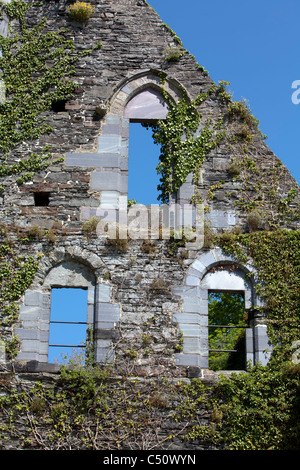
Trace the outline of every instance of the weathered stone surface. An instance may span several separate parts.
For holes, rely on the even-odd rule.
[[[98,1],[93,15],[85,25],[70,23],[65,11],[66,1],[46,2],[28,12],[28,21],[32,26],[46,16],[45,31],[69,27],[78,52],[101,41],[102,47],[75,63],[74,79],[79,86],[62,111],[47,110],[42,115],[54,131],[18,146],[6,158],[12,163],[50,144],[55,157],[64,157],[64,161],[37,173],[30,182],[18,186],[13,175],[3,180],[4,194],[1,198],[1,221],[16,232],[23,232],[35,225],[45,229],[41,239],[30,239],[20,251],[27,256],[44,253],[32,285],[20,300],[20,317],[14,328],[22,341],[19,360],[30,361],[31,367],[37,370],[36,362],[47,368],[47,333],[49,329],[51,289],[55,287],[80,287],[88,290],[87,323],[94,330],[96,338],[95,358],[99,362],[108,356],[119,365],[129,350],[136,349],[137,356],[135,372],[172,375],[186,378],[190,366],[196,371],[208,368],[208,294],[211,289],[239,290],[244,293],[246,310],[264,305],[255,292],[256,279],[251,285],[244,280],[247,273],[255,274],[250,265],[240,266],[236,258],[224,254],[221,249],[204,247],[190,242],[178,248],[179,240],[159,239],[166,232],[157,227],[142,227],[137,238],[138,225],[149,220],[150,209],[137,206],[126,222],[130,140],[129,125],[131,120],[143,121],[166,117],[167,106],[162,100],[161,85],[174,103],[183,97],[183,88],[191,99],[209,90],[214,81],[196,64],[194,57],[186,51],[178,61],[166,61],[163,52],[167,47],[176,45],[176,40],[147,2],[140,0]],[[199,195],[206,203],[205,222],[213,232],[220,234],[238,227],[243,232],[248,231],[247,217],[240,204],[244,196],[240,182],[229,170],[234,156],[230,147],[223,141],[208,154],[196,178],[191,171],[176,195],[171,195],[171,201],[189,204],[192,197]],[[259,170],[273,169],[279,160],[256,134],[253,138],[253,161]],[[247,357],[261,356],[268,342],[265,329],[252,324],[247,331]],[[212,94],[200,107],[201,122],[195,136],[200,136],[207,118],[220,118],[224,112],[224,102]],[[108,228],[113,221],[122,230],[128,221],[130,238],[108,241]],[[279,183],[281,198],[285,198],[296,182],[285,171]],[[49,192],[49,207],[34,206],[34,192]],[[101,231],[91,227],[83,232],[83,223],[93,217],[102,221]],[[142,336],[148,333],[152,355],[143,356]],[[183,335],[183,352],[176,355],[180,331]],[[0,23],[0,34],[6,34],[7,24],[4,16]],[[295,228],[299,222],[289,221],[286,228]],[[11,35],[16,31],[17,25],[15,21],[11,26]],[[148,243],[149,232],[153,239]],[[193,224],[195,215],[191,211]]]

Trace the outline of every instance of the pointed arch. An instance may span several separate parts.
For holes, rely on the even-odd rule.
[[[175,79],[158,70],[145,70],[130,76],[120,82],[116,88],[109,101],[108,106],[108,113],[113,115],[124,116],[124,111],[128,103],[137,95],[147,90],[150,90],[159,94],[161,94],[162,87],[170,100],[175,103],[184,96],[188,96],[187,92],[179,82]]]

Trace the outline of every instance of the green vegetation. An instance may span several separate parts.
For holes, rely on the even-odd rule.
[[[37,4],[29,4],[22,1],[14,0],[10,3],[2,4],[1,8],[18,27],[18,32],[7,37],[0,36],[0,45],[2,53],[0,60],[1,78],[5,84],[5,99],[0,104],[0,176],[4,184],[0,186],[0,192],[5,191],[5,185],[13,175],[18,186],[31,180],[35,174],[55,163],[60,162],[63,158],[54,159],[49,146],[44,147],[40,154],[23,152],[20,160],[16,162],[16,158],[11,158],[11,152],[25,141],[33,141],[52,130],[41,114],[50,109],[53,103],[71,98],[78,85],[69,78],[75,73],[75,63],[82,57],[90,54],[102,45],[98,44],[93,48],[78,53],[69,32],[65,30],[55,31],[45,31],[46,19],[31,28],[26,21],[26,13],[29,7],[36,8]],[[18,306],[17,301],[31,284],[38,266],[39,258],[18,254],[29,240],[44,238],[54,244],[56,237],[52,230],[45,231],[36,225],[28,229],[28,239],[22,239],[16,236],[15,229],[9,234],[9,227],[1,227],[0,268],[1,292],[0,298],[1,324],[8,326],[15,322],[18,316]],[[16,355],[18,341],[12,335],[11,329],[7,329],[6,350],[12,357]]]
[[[209,294],[208,304],[209,310],[209,325],[214,325],[209,328],[209,348],[211,351],[209,355],[209,366],[210,370],[245,370],[246,365],[245,356],[245,336],[246,316],[243,296],[237,293],[223,292],[213,292]],[[223,350],[237,350],[237,353],[226,352]],[[222,328],[225,326],[229,328]]]
[[[164,379],[138,381],[128,372],[119,376],[109,367],[87,364],[83,366],[73,362],[69,367],[63,366],[57,376],[48,377],[46,382],[33,385],[8,372],[1,375],[0,388],[0,438],[3,445],[7,439],[21,442],[22,448],[43,449],[150,449],[190,442],[199,445],[238,450],[297,450],[300,446],[300,367],[291,362],[294,341],[299,340],[300,286],[299,231],[278,230],[278,223],[296,215],[290,205],[298,193],[295,187],[283,199],[277,187],[283,170],[280,163],[260,173],[249,150],[258,124],[244,104],[231,103],[223,82],[191,101],[186,96],[176,105],[169,102],[170,110],[167,120],[153,126],[154,140],[161,145],[162,152],[158,170],[161,175],[161,201],[168,202],[169,193],[176,192],[192,170],[197,183],[200,168],[208,153],[221,142],[231,148],[234,156],[229,173],[243,183],[238,207],[249,215],[250,234],[225,234],[217,240],[210,237],[209,243],[216,243],[243,263],[253,263],[262,282],[259,293],[265,301],[268,321],[268,333],[275,351],[268,366],[257,365],[245,373],[234,374],[229,378],[222,377],[217,385],[208,387],[195,378],[189,383]],[[29,29],[25,19],[27,4],[15,0],[3,7],[10,18],[19,21],[20,34],[0,40],[3,54],[0,65],[5,83],[7,100],[0,105],[0,148],[1,154],[0,177],[16,176],[18,184],[29,181],[33,175],[53,162],[52,155],[46,147],[40,154],[30,154],[18,163],[9,163],[9,152],[24,141],[35,139],[51,130],[40,115],[56,101],[68,99],[77,87],[69,78],[79,57],[66,31],[44,32],[45,22]],[[17,350],[17,338],[10,335],[18,314],[17,302],[32,282],[40,259],[25,255],[28,240],[41,237],[39,227],[33,226],[26,241],[1,230],[0,263],[1,297],[0,310],[6,350],[13,359]],[[197,136],[201,119],[198,107],[213,93],[224,107],[222,116],[204,122]],[[273,231],[258,231],[268,204],[279,213],[276,217],[268,213],[268,221]],[[140,339],[144,355],[150,356],[153,339],[147,330]],[[155,296],[170,289],[158,278],[152,286]],[[127,239],[109,243],[110,248],[125,252],[128,248]],[[135,346],[124,353],[124,359],[133,362],[139,352]],[[170,254],[174,254],[182,242],[175,239],[169,244]],[[82,228],[89,235],[95,231],[94,220]],[[222,183],[211,186],[208,195],[208,203]],[[181,335],[174,350],[181,353],[184,341]],[[155,253],[152,245],[143,245],[144,254]],[[234,310],[240,319],[241,303],[236,299]],[[216,322],[219,314],[215,304],[211,306]],[[261,199],[267,181],[269,187],[265,199]],[[111,275],[107,271],[104,278],[109,279]],[[165,76],[161,74],[162,86]]]
[[[12,358],[16,356],[18,349],[18,341],[16,337],[12,337],[10,329],[18,318],[19,306],[18,301],[25,291],[31,284],[36,273],[41,255],[36,257],[23,255],[19,255],[19,250],[22,245],[22,240],[16,241],[11,238],[7,230],[1,226],[0,231],[1,242],[0,247],[0,282],[1,286],[0,307],[0,324],[4,332],[7,328],[9,332],[6,338],[3,335],[1,338],[4,342],[8,358]]]
[[[195,424],[189,429],[185,437],[186,440],[210,442],[218,447],[228,450],[298,450],[300,443],[300,397],[299,393],[300,377],[300,367],[290,362],[276,367],[263,367],[259,365],[253,368],[247,373],[243,372],[232,374],[230,378],[222,377],[215,387],[213,393],[206,401],[207,409],[212,410],[210,425]],[[195,408],[190,412],[194,416]]]
[[[164,203],[168,203],[170,193],[175,193],[185,181],[189,173],[195,172],[196,183],[199,177],[199,170],[206,156],[211,150],[217,146],[224,136],[224,133],[220,129],[222,125],[222,119],[213,124],[210,120],[202,127],[200,135],[195,137],[195,135],[199,128],[201,117],[199,113],[198,108],[203,101],[218,88],[214,86],[206,93],[201,94],[194,100],[190,101],[184,92],[184,96],[176,105],[171,101],[162,86],[162,92],[169,106],[169,112],[166,120],[158,122],[151,126],[153,133],[154,142],[161,146],[160,162],[157,168],[157,172],[161,175],[160,182],[162,183],[157,187],[160,192],[159,198]]]
[[[300,261],[300,231],[279,230],[272,232],[263,231],[246,234],[232,235],[229,239],[220,238],[221,245],[226,253],[232,254],[244,264],[252,262],[256,268],[261,282],[256,288],[257,292],[265,301],[266,305],[264,309],[268,318],[268,334],[275,349],[275,355],[281,363],[291,359],[291,346],[299,337],[300,295],[300,275],[299,271]]]
[[[163,53],[165,60],[171,62],[177,61],[181,58],[184,53],[184,52],[180,46],[173,46],[166,48]]]
[[[58,377],[53,376],[53,382],[37,383],[32,387],[16,382],[14,386],[11,378],[1,382],[0,411],[1,415],[0,438],[3,443],[8,439],[19,440],[22,449],[62,450],[91,449],[96,450],[169,448],[173,441],[177,445],[185,445],[189,442],[204,447],[233,450],[298,450],[300,441],[300,417],[299,396],[300,368],[290,363],[276,368],[256,366],[247,373],[232,374],[231,378],[223,377],[212,389],[195,378],[189,384],[179,381],[175,382],[165,379],[141,382],[114,377],[113,372],[109,367],[86,367],[73,363],[71,368],[63,366]],[[135,354],[129,351],[128,362]],[[204,424],[203,416],[207,416],[208,423]]]
[[[95,10],[95,8],[91,5],[87,3],[78,1],[68,7],[67,11],[70,17],[75,21],[82,22],[86,22],[92,15]]]
[[[90,54],[94,50],[100,48],[101,43],[91,49],[80,52],[76,51],[74,43],[67,30],[53,31],[45,31],[46,19],[31,28],[26,21],[26,13],[30,5],[22,1],[14,0],[10,3],[2,4],[2,8],[7,14],[10,20],[17,20],[19,24],[19,33],[6,37],[0,36],[0,46],[3,54],[0,59],[1,77],[5,84],[6,99],[0,105],[0,154],[1,158],[0,173],[2,177],[13,175],[18,176],[17,184],[31,180],[35,173],[62,159],[54,159],[49,146],[45,147],[40,155],[33,153],[16,163],[9,163],[8,158],[9,152],[23,142],[27,140],[31,141],[37,139],[42,135],[51,132],[51,127],[46,123],[42,113],[50,109],[53,103],[71,98],[78,85],[69,78],[75,73],[74,64],[82,57]]]

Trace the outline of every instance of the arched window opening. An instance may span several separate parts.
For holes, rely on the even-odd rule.
[[[244,292],[222,291],[208,291],[208,317],[209,339],[209,369],[214,371],[223,370],[245,370],[246,366],[246,354],[245,333],[247,326],[247,314],[245,308]]]
[[[160,181],[160,177],[157,173],[156,169],[159,162],[160,148],[157,144],[154,143],[152,135],[152,130],[140,123],[130,122],[129,141],[129,155],[128,188],[128,199],[144,205],[158,204],[158,199],[159,193],[158,186]]]
[[[165,119],[168,112],[168,106],[159,91],[151,87],[142,90],[131,98],[126,105],[124,111],[124,117],[128,119],[130,123],[129,140],[128,200],[133,200],[144,205],[158,204],[158,200],[159,192],[157,187],[161,181],[156,169],[159,162],[160,150],[160,146],[155,144],[152,135],[152,131],[151,126],[148,130],[147,124],[152,124],[161,119]]]
[[[49,338],[48,362],[52,363],[56,362],[63,363],[67,361],[71,358],[80,362],[84,362],[87,337],[87,322],[88,290],[81,288],[52,288]]]

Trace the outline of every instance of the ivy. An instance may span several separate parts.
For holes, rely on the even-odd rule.
[[[267,314],[268,328],[268,334],[275,350],[274,357],[278,357],[280,361],[289,359],[291,355],[291,347],[293,342],[299,338],[300,302],[300,231],[282,230],[271,232],[257,232],[249,234],[231,235],[231,237],[220,237],[220,244],[228,254],[234,254],[242,263],[253,262],[258,274],[261,284],[259,293],[265,301],[265,309]]]
[[[151,125],[154,142],[161,147],[160,163],[157,168],[157,173],[161,175],[159,189],[160,193],[159,198],[164,203],[168,203],[170,194],[176,192],[185,181],[189,173],[194,172],[196,181],[199,177],[199,170],[208,153],[217,146],[224,136],[224,132],[219,130],[222,124],[222,120],[215,123],[209,121],[201,127],[201,116],[199,113],[198,108],[203,101],[216,89],[214,85],[207,93],[203,93],[193,100],[189,100],[185,93],[183,98],[176,104],[171,101],[162,87],[162,93],[169,106],[169,111],[166,120],[160,120],[155,124]]]
[[[19,309],[18,301],[32,282],[38,268],[39,262],[42,255],[34,256],[19,255],[19,250],[22,245],[22,240],[13,240],[9,235],[5,228],[1,228],[0,233],[0,283],[1,287],[0,304],[0,326],[5,329],[15,323],[18,317]],[[5,344],[6,353],[9,358],[13,358],[17,353],[18,341],[16,337],[6,339],[1,337]]]
[[[9,18],[17,20],[19,24],[19,32],[9,37],[0,36],[0,46],[2,50],[2,56],[0,60],[1,77],[5,84],[6,94],[6,101],[0,105],[0,152],[3,162],[0,168],[0,176],[19,173],[29,166],[31,171],[26,174],[28,178],[41,169],[46,167],[46,159],[50,165],[52,155],[44,153],[42,157],[33,154],[23,163],[11,166],[6,161],[8,153],[22,142],[37,139],[42,135],[51,132],[52,128],[47,124],[42,116],[43,112],[50,109],[53,103],[71,98],[78,85],[69,78],[75,73],[75,63],[82,57],[101,47],[100,43],[91,49],[78,53],[75,48],[74,41],[70,38],[70,34],[67,30],[51,31],[45,31],[46,18],[32,28],[27,25],[25,16],[29,5],[21,1],[14,0],[9,4],[1,5]]]
[[[82,57],[90,54],[101,47],[101,43],[90,49],[78,52],[69,31],[62,29],[58,31],[46,31],[46,18],[31,28],[25,18],[30,5],[23,1],[14,0],[10,3],[0,5],[9,19],[15,21],[14,28],[15,33],[6,37],[0,36],[0,45],[2,53],[0,60],[1,78],[5,85],[5,100],[0,105],[0,177],[4,180],[13,175],[18,185],[31,180],[37,172],[45,169],[51,164],[62,161],[62,158],[54,159],[49,146],[44,147],[40,154],[23,152],[21,160],[11,159],[11,152],[24,142],[31,142],[52,131],[42,114],[51,108],[53,103],[71,98],[78,85],[70,79],[75,72],[75,63]],[[18,301],[27,288],[31,285],[39,263],[39,257],[30,256],[26,257],[18,254],[23,244],[14,237],[10,239],[6,230],[1,230],[0,267],[1,294],[0,299],[1,325],[8,326],[17,320],[18,312]],[[6,341],[6,349],[12,357],[18,342],[14,339]],[[5,186],[1,185],[0,190],[4,192]]]

